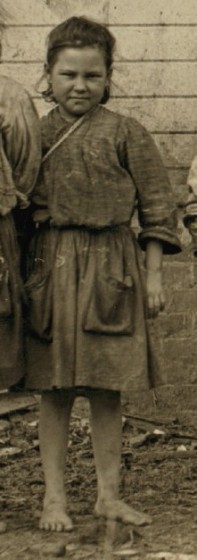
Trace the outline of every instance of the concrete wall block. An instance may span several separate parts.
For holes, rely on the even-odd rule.
[[[166,263],[164,258],[163,276],[165,289],[167,298],[169,293],[171,294],[173,290],[174,291],[191,288],[194,284],[193,279],[193,264],[191,260],[187,258],[186,262],[174,262],[173,258],[171,258],[170,262]]]
[[[173,385],[178,383],[183,384],[189,384],[197,383],[197,345],[194,337],[189,340],[185,337],[180,337],[180,338],[164,340],[164,358],[165,376],[168,380],[168,383]]]
[[[24,25],[28,24],[35,25],[40,25],[44,23],[50,25],[50,24],[54,25],[59,22],[59,18],[57,14],[56,14],[50,10],[48,4],[48,0],[13,0],[1,0],[1,8],[5,10],[6,16],[7,14],[6,20],[8,24],[13,24]]]
[[[127,24],[129,20],[132,24],[158,24],[162,25],[169,24],[192,24],[197,23],[196,4],[196,0],[188,0],[185,2],[180,3],[180,0],[173,0],[164,2],[163,0],[149,0],[148,5],[147,4],[147,0],[123,0],[109,0],[109,13],[110,21],[116,23]]]
[[[178,168],[183,167],[188,168],[190,165],[193,158],[197,152],[197,137],[196,133],[192,134],[192,133],[185,134],[179,133],[160,134],[156,133],[154,137],[155,142],[168,168]]]
[[[192,313],[193,310],[196,310],[197,304],[197,288],[192,288],[194,289],[182,289],[172,292],[168,298],[166,305],[166,311],[167,311],[171,313],[188,313],[188,312]]]
[[[53,13],[59,16],[61,20],[66,19],[72,16],[81,16],[91,17],[101,22],[108,23],[112,19],[109,16],[109,12],[110,0],[99,0],[99,2],[96,0],[46,0],[49,6]]]
[[[124,411],[134,415],[140,415],[153,420],[156,424],[157,419],[179,420],[181,423],[186,422],[186,424],[196,426],[197,422],[197,411],[196,407],[197,397],[197,385],[181,385],[178,383],[173,386],[171,385],[158,387],[153,391],[145,391],[140,393],[140,395],[136,394],[123,394]]]
[[[155,61],[149,62],[145,61],[141,62],[117,62],[114,71],[114,94],[119,95],[162,96],[173,96],[178,91],[180,96],[195,96],[197,87],[197,63],[193,61],[191,62],[183,62],[179,63],[172,61],[166,62]]]
[[[187,338],[191,336],[193,333],[194,328],[192,319],[190,311],[187,313],[163,313],[158,317],[157,322],[157,327],[160,331],[163,338],[177,337],[179,336]]]
[[[54,26],[44,25],[40,27],[36,26],[15,26],[17,27],[8,26],[3,34],[2,41],[2,62],[22,62],[27,63],[32,61],[40,62],[44,63],[46,46],[46,39],[48,34],[53,27]]]
[[[127,96],[122,99],[118,97],[114,98],[109,101],[109,107],[113,110],[132,117],[137,118],[147,127],[150,132],[169,132],[173,131],[180,132],[195,132],[197,129],[197,122],[194,118],[194,114],[196,110],[196,98],[170,97],[169,98],[161,97],[133,99]]]

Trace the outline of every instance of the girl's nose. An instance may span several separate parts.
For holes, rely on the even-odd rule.
[[[86,89],[86,84],[84,78],[81,76],[77,76],[75,80],[75,82],[74,87],[76,91],[85,91]]]

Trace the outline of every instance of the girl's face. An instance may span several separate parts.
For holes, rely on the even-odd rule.
[[[106,86],[109,85],[109,77],[107,73],[103,51],[97,47],[87,47],[75,48],[64,47],[59,53],[57,59],[52,68],[47,71],[48,75],[48,79],[52,86],[53,94],[64,115],[70,119],[79,117],[87,112],[97,105],[101,101]]]

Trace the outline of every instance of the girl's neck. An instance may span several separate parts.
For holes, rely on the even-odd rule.
[[[58,106],[59,112],[61,117],[67,122],[72,124],[73,123],[80,118],[79,116],[71,115],[68,116],[63,110],[59,104]]]
[[[58,108],[60,116],[64,119],[64,121],[69,123],[72,124],[83,116],[87,115],[87,116],[98,109],[101,106],[98,104],[90,110],[82,115],[77,115],[79,116],[73,115],[66,115],[64,111],[60,105],[58,105]]]

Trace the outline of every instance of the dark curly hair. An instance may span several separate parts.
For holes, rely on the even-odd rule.
[[[112,71],[113,60],[113,56],[115,45],[115,38],[110,32],[104,24],[101,24],[81,16],[79,17],[74,16],[57,25],[48,35],[46,63],[51,70],[56,61],[59,53],[62,48],[75,48],[91,46],[97,46],[102,50],[108,75],[110,75]],[[55,101],[50,84],[47,89],[41,93],[46,101]],[[106,87],[100,103],[104,104],[108,101],[110,94],[110,87]]]

